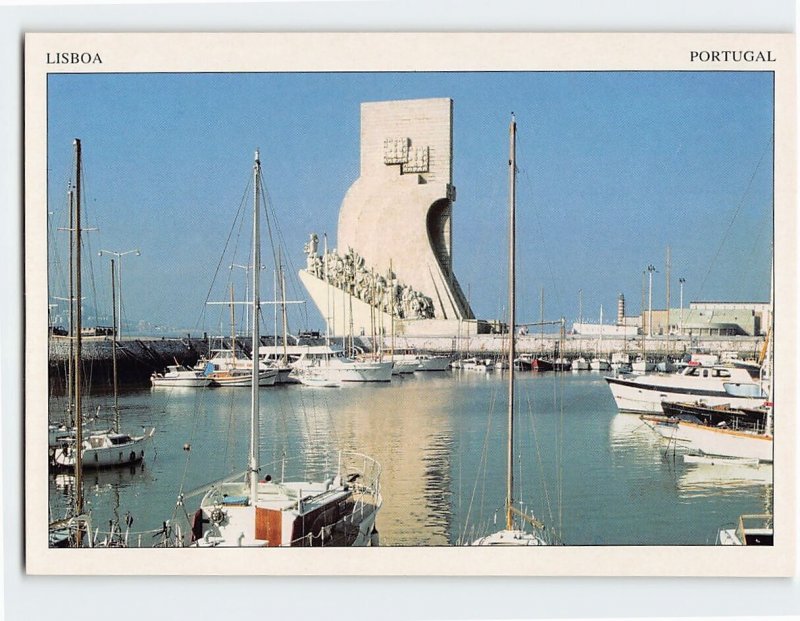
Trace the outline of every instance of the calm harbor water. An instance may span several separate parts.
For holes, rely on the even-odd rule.
[[[261,455],[264,473],[279,477],[281,457],[300,455],[319,462],[339,448],[368,454],[381,462],[384,505],[377,520],[382,546],[452,545],[496,527],[493,520],[505,497],[506,382],[502,372],[447,371],[394,378],[390,384],[352,384],[337,388],[316,389],[297,385],[261,389]],[[619,414],[604,380],[598,373],[518,373],[515,462],[516,496],[567,545],[714,545],[717,530],[745,513],[761,513],[771,508],[772,466],[687,465],[634,415]],[[110,519],[131,513],[134,532],[156,529],[174,514],[178,495],[245,469],[249,438],[249,388],[175,389],[134,390],[120,395],[122,430],[132,434],[152,425],[157,429],[143,466],[85,473],[85,497],[96,526],[104,527]],[[69,474],[50,475],[51,518],[63,516],[74,482]],[[95,396],[88,407],[106,411],[111,397]],[[191,514],[201,498],[186,498],[186,508]],[[51,400],[51,419],[64,404]]]

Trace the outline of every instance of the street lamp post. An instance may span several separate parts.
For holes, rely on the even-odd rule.
[[[651,263],[646,267],[649,274],[648,313],[648,336],[652,338],[652,279],[653,273],[657,271],[655,267]]]
[[[121,257],[132,254],[136,256],[141,256],[140,249],[134,249],[122,252],[106,250],[100,250],[97,256],[109,255],[117,258],[117,267],[116,271],[117,283],[117,320],[115,324],[118,322],[119,326],[113,325],[114,339],[121,339],[122,309],[122,289],[121,284],[122,264]]]
[[[684,284],[686,281],[684,277],[679,278],[680,292],[680,332],[682,337],[684,331],[683,320],[683,294]]]

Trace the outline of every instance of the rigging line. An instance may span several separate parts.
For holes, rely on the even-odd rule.
[[[196,437],[198,418],[206,412],[205,403],[205,399],[199,399],[199,395],[195,394],[195,405],[197,406],[199,400],[199,407],[193,408],[192,423],[190,430],[188,446],[189,450],[183,451],[186,453],[183,471],[180,481],[178,495],[179,499],[183,495],[189,467],[191,460],[191,447],[193,446],[195,437]],[[174,521],[179,507],[182,503],[177,502],[173,510],[171,520]],[[184,514],[186,510],[184,506]]]
[[[213,288],[222,265],[235,228],[236,223],[239,218],[246,200],[248,196],[250,187],[249,181],[243,193],[232,227],[227,236],[223,250],[213,276],[203,304],[200,315],[195,323],[194,329],[198,329],[205,317],[207,305],[211,295]]]
[[[742,195],[731,219],[729,220],[728,225],[713,258],[709,263],[709,266],[699,288],[699,294],[702,295],[707,280],[713,267],[717,261],[735,221],[745,203],[745,201],[755,178],[767,153],[771,152],[770,148],[773,138],[771,134],[749,179],[746,187]]]
[[[563,375],[563,371],[554,373],[553,378],[553,410],[559,412],[559,416],[554,419],[555,424],[554,435],[555,446],[554,451],[556,474],[555,480],[556,490],[555,488],[556,506],[558,514],[558,532],[560,537],[561,522],[562,518],[562,504],[563,472],[562,465],[563,443],[563,394],[564,388]],[[559,396],[559,387],[560,389],[560,399]]]
[[[484,480],[485,485],[486,472],[488,457],[488,447],[491,429],[492,418],[496,396],[496,391],[493,391],[491,397],[486,431],[484,436],[484,440],[475,480],[473,487],[471,496],[464,522],[464,526],[462,538],[466,540],[467,530],[470,524],[470,519],[477,491],[479,481]],[[483,492],[482,490],[479,521],[483,521]]]
[[[289,284],[292,290],[292,294],[295,298],[300,299],[299,288],[295,275],[298,271],[294,261],[292,261],[285,238],[283,234],[274,204],[268,190],[265,185],[263,174],[261,180],[264,201],[265,221],[272,222],[275,230],[275,235],[278,240],[278,247],[285,249],[284,257],[284,261],[289,268],[290,275],[289,280]],[[308,328],[308,308],[304,304],[300,310],[301,317],[305,319],[304,324]],[[270,218],[267,209],[271,212],[273,218]],[[277,257],[275,257],[275,265],[278,265]],[[273,243],[273,256],[275,247]]]
[[[275,242],[273,234],[273,225],[267,209],[267,195],[264,183],[263,174],[260,179],[260,186],[261,193],[264,198],[264,203],[263,208],[267,229],[268,236],[270,243],[274,267],[278,265],[278,256]]]
[[[561,389],[559,403],[559,442],[557,454],[557,466],[558,470],[557,483],[557,506],[559,517],[557,535],[559,539],[563,541],[563,480],[564,474],[563,463],[564,403],[565,380],[563,370],[559,379],[559,384]]]
[[[745,265],[742,276],[739,280],[740,283],[746,283],[755,281],[756,257],[759,249],[763,247],[763,241],[764,233],[771,228],[771,222],[766,219],[763,219],[753,239],[753,243]],[[769,243],[770,249],[770,256],[772,256],[772,242],[771,238]]]
[[[545,252],[545,262],[547,266],[556,299],[557,308],[561,309],[563,307],[558,288],[557,283],[552,264],[550,260],[551,252]],[[534,214],[533,220],[539,235],[541,247],[545,246],[545,238],[539,214],[535,209],[530,209]],[[533,185],[528,173],[528,169],[517,169],[520,171],[531,196],[535,196],[533,189]],[[533,198],[531,200],[532,207],[534,203]],[[518,137],[518,146],[520,145],[520,141]]]
[[[530,395],[532,391],[526,391],[525,395],[528,408],[528,419],[532,434],[539,470],[542,474],[542,488],[551,525],[553,522],[553,515],[549,491],[546,482],[545,472],[541,453],[541,449],[539,445],[539,440],[535,422],[535,416],[533,412],[533,402]]]

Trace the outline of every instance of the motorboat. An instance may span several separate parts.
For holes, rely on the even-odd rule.
[[[175,365],[168,365],[163,373],[154,372],[151,376],[151,385],[155,387],[205,387],[211,384],[212,380],[201,371],[177,364]]]
[[[571,365],[571,369],[573,372],[580,371],[585,371],[590,370],[589,363],[584,357],[580,356],[573,360]]]
[[[444,371],[448,369],[450,365],[450,358],[449,356],[425,354],[417,354],[416,358],[419,365],[415,371],[419,372],[440,371]]]
[[[494,369],[494,363],[491,359],[487,359],[472,357],[462,361],[462,369],[464,370],[471,371],[486,372]]]
[[[299,357],[292,366],[299,371],[309,367],[315,369],[318,374],[324,374],[330,381],[347,382],[387,382],[391,380],[393,364],[390,360],[360,361],[347,357],[342,350],[328,345],[310,345],[299,347],[302,351]]]
[[[746,370],[732,367],[721,367],[686,366],[681,372],[674,374],[666,374],[654,373],[621,377],[605,377],[619,411],[662,415],[662,402],[702,400],[704,404],[713,406],[725,404],[735,407],[752,408],[762,406],[767,396],[761,384],[753,380]]]

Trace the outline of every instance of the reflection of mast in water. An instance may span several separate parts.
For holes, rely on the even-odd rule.
[[[642,421],[638,415],[625,413],[617,413],[611,421],[609,428],[609,438],[612,459],[621,453],[633,453],[638,463],[660,462],[663,451],[660,437]]]

